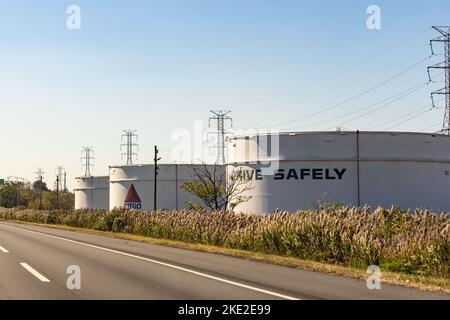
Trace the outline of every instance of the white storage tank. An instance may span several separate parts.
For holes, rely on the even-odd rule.
[[[133,209],[140,209],[151,212],[154,208],[154,165],[122,165],[122,166],[110,166],[110,199],[109,206],[110,210],[117,208],[125,207]],[[159,169],[157,179],[157,210],[179,210],[183,209],[188,201],[202,204],[201,200],[193,195],[182,190],[181,187],[185,182],[192,181],[196,178],[191,167],[200,166],[202,165],[168,164],[158,164]],[[215,168],[223,174],[225,174],[225,166],[218,166]],[[208,170],[214,170],[214,165],[207,165]]]
[[[88,177],[79,177],[75,178],[75,187],[74,191],[75,195],[75,210],[86,209],[94,209],[109,210],[109,176],[90,176]]]
[[[421,208],[450,212],[450,136],[422,133],[387,132],[294,132],[292,133],[268,134],[249,136],[237,136],[227,140],[227,150],[228,156],[227,175],[239,173],[239,179],[245,179],[252,190],[245,193],[253,197],[249,201],[238,206],[235,210],[245,212],[271,213],[278,209],[293,212],[300,209],[316,208],[318,203],[332,202],[358,206],[385,207],[397,206],[410,209]]]

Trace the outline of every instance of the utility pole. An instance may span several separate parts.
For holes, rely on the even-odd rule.
[[[123,130],[122,139],[122,141],[126,141],[125,143],[121,144],[121,152],[123,147],[126,147],[126,152],[122,153],[122,158],[125,154],[126,155],[127,161],[127,165],[132,165],[133,163],[133,156],[136,156],[136,160],[137,158],[137,153],[134,152],[134,148],[138,148],[136,149],[139,150],[138,144],[134,142],[137,141],[137,137],[136,130]]]
[[[65,171],[64,167],[60,166],[57,166],[56,171],[56,183],[55,181],[56,187],[56,196],[57,198],[56,209],[59,210],[59,192],[64,190],[62,185],[63,181],[63,178]]]
[[[158,165],[158,161],[162,159],[157,157],[159,156],[158,155],[159,151],[156,145],[154,148],[154,210],[156,213],[157,207],[157,183],[158,169],[159,171]]]
[[[39,192],[39,210],[42,210],[42,201],[43,177],[44,172],[43,169],[39,168],[38,168],[36,172],[37,176],[37,181],[41,182],[40,183]]]
[[[225,128],[225,121],[230,121],[232,127],[232,118],[227,115],[231,113],[231,111],[221,110],[210,110],[213,116],[209,118],[209,127],[211,127],[211,121],[214,120],[216,121],[216,131],[213,133],[217,134],[217,163],[220,164],[225,164],[225,134],[228,133]]]
[[[42,182],[43,182],[42,177],[41,175],[40,180],[41,184],[40,185],[40,194],[39,198],[40,196],[39,201],[39,210],[42,210],[42,195],[43,189],[42,191],[43,187]]]
[[[57,178],[56,183],[55,189],[58,188],[59,190],[63,190],[63,186],[64,176],[65,171],[64,167],[60,166],[57,166],[55,170]]]
[[[57,175],[56,180],[56,210],[59,210],[59,191],[60,179],[59,175]]]
[[[84,174],[86,178],[91,176],[91,167],[93,167],[95,158],[93,156],[94,152],[92,147],[83,147],[82,149],[81,156],[82,168],[86,169]]]
[[[444,44],[444,52],[445,60],[432,66],[428,67],[428,74],[431,83],[430,69],[443,69],[445,73],[445,87],[431,93],[431,97],[433,106],[434,109],[435,107],[434,95],[445,95],[445,111],[442,129],[441,133],[446,135],[450,135],[450,26],[433,26],[433,29],[440,33],[440,36],[431,40],[430,44],[432,55],[435,55],[433,43],[440,42]]]

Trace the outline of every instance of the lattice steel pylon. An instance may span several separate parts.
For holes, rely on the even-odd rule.
[[[137,153],[133,152],[135,147],[138,151],[139,150],[139,146],[134,142],[137,141],[137,137],[136,130],[123,130],[122,139],[122,141],[126,140],[126,143],[121,144],[121,152],[123,147],[126,147],[126,152],[122,153],[122,157],[126,155],[127,161],[127,165],[132,165],[133,163],[133,157],[134,155],[137,159]]]
[[[432,66],[428,67],[428,75],[431,83],[430,69],[443,69],[445,73],[445,87],[431,93],[431,97],[433,106],[435,109],[435,104],[434,95],[445,95],[445,110],[443,124],[441,132],[443,134],[450,135],[450,26],[433,26],[433,29],[440,33],[440,36],[431,40],[430,39],[430,44],[432,55],[436,55],[433,46],[434,42],[440,42],[444,44],[444,51],[445,60]]]
[[[215,133],[217,134],[217,164],[225,164],[225,134],[228,132],[225,128],[225,121],[230,121],[232,127],[232,118],[227,115],[231,113],[231,111],[221,110],[211,110],[210,112],[214,115],[209,118],[209,127],[211,127],[211,120],[217,120],[217,128]]]
[[[43,180],[43,176],[45,173],[43,169],[42,168],[38,168],[36,172],[35,171],[36,177],[36,181],[38,181],[42,182]]]
[[[91,167],[93,167],[95,158],[93,157],[94,152],[92,147],[83,147],[81,154],[81,158],[82,166],[85,170],[85,177],[90,177],[91,175]]]
[[[54,190],[61,191],[63,191],[64,190],[66,186],[63,186],[64,181],[65,169],[65,168],[61,166],[57,166],[55,170],[55,175],[56,177],[54,185]]]

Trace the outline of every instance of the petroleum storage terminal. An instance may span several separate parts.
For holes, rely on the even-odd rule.
[[[234,211],[250,213],[272,213],[277,209],[293,212],[303,209],[315,208],[319,204],[327,201],[355,206],[387,207],[396,206],[409,209],[422,208],[438,211],[450,211],[450,198],[447,193],[450,188],[450,136],[437,134],[398,132],[297,132],[234,136],[227,139],[226,144],[227,163],[221,169],[226,171],[229,177],[237,172],[251,185],[251,190],[246,192],[251,198],[237,207]],[[109,177],[81,177],[76,179],[76,209],[87,208],[110,209],[138,204],[137,209],[153,210],[153,165],[134,165],[130,166],[110,166]],[[161,164],[158,179],[158,208],[169,210],[182,209],[187,201],[195,201],[195,197],[181,190],[181,185],[196,178],[193,174],[191,164]]]

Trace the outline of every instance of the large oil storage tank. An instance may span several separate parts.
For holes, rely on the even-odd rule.
[[[88,176],[86,177],[79,177],[75,178],[75,187],[74,191],[75,195],[75,210],[84,209],[94,209],[109,210],[109,176]]]
[[[122,166],[110,166],[110,201],[109,206],[110,210],[117,208],[125,207],[133,209],[140,209],[150,211],[154,210],[154,165],[122,165]],[[157,209],[166,210],[178,210],[183,209],[188,201],[192,201],[201,204],[201,200],[193,195],[182,190],[181,187],[185,182],[192,181],[196,178],[192,168],[201,165],[167,164],[158,164],[157,189]],[[211,173],[215,168],[218,174],[225,174],[225,166],[219,166],[209,165],[206,167]]]
[[[450,136],[422,133],[389,132],[293,132],[247,136],[236,136],[227,140],[227,151],[228,155],[227,172],[228,176],[233,174],[244,180],[252,190],[244,193],[251,196],[250,200],[238,206],[236,210],[246,212],[273,213],[276,209],[291,211],[302,209],[316,208],[318,203],[329,201],[346,205],[381,207],[397,206],[410,209],[425,208],[437,211],[450,211]]]

